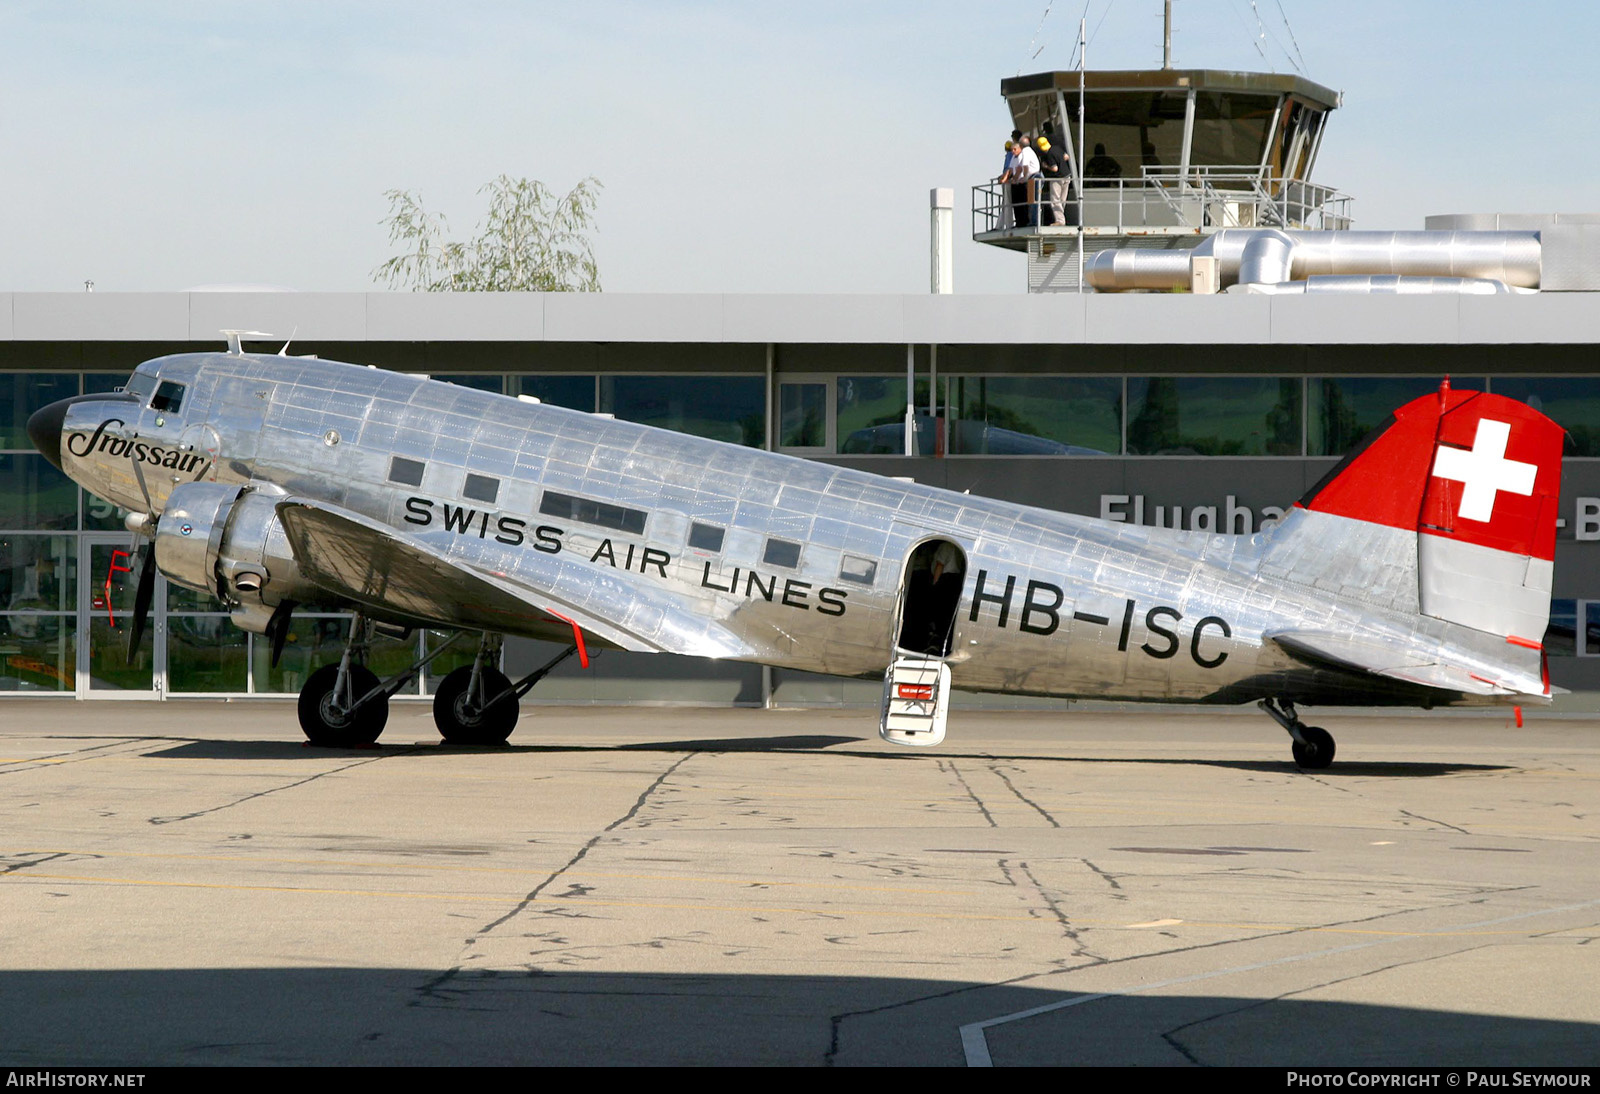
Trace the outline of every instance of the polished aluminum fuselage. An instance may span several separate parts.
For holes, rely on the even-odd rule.
[[[406,375],[307,358],[199,353],[159,359],[139,370],[188,385],[181,413],[163,414],[130,404],[86,402],[68,412],[62,458],[69,473],[103,497],[142,512],[146,489],[157,512],[174,485],[200,477],[330,503],[384,524],[468,568],[527,589],[531,602],[548,591],[605,619],[622,621],[651,648],[695,654],[658,606],[671,603],[740,637],[739,659],[842,676],[882,676],[893,654],[907,559],[927,539],[948,539],[965,553],[964,583],[948,660],[957,688],[1027,694],[1183,702],[1241,702],[1272,695],[1304,702],[1433,703],[1451,696],[1295,660],[1269,638],[1285,632],[1334,632],[1414,647],[1436,645],[1493,657],[1490,637],[1417,614],[1416,579],[1391,565],[1403,533],[1295,509],[1282,524],[1252,536],[1183,532],[1096,520],[951,492]],[[546,490],[645,512],[643,531],[637,533],[540,512]],[[720,551],[688,546],[692,521],[726,529]],[[802,545],[793,568],[764,561],[769,536]],[[418,486],[390,481],[396,455],[426,467]],[[467,474],[499,480],[492,505],[466,496]],[[845,556],[876,563],[870,584],[841,576]],[[147,446],[143,488],[133,473],[134,435]],[[535,637],[556,637],[543,628],[508,629]]]

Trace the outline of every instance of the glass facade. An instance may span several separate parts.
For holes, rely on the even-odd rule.
[[[1156,377],[1128,379],[1127,452],[1132,455],[1227,456],[1299,455],[1301,451],[1301,380],[1265,377]]]
[[[1568,431],[1568,456],[1600,458],[1600,384],[1594,377],[1498,376],[1491,379],[1494,391],[1527,404],[1552,418]]]
[[[763,376],[717,376],[605,375],[600,378],[600,411],[623,420],[751,447],[766,446],[766,382]]]
[[[835,382],[835,405],[837,448],[840,454],[905,454],[906,378],[903,373],[894,376],[840,375]],[[916,452],[932,453],[933,423],[922,414],[917,423],[918,440]],[[916,407],[927,407],[929,388],[927,378],[917,378],[914,390]]]
[[[1122,451],[1123,384],[1120,378],[1074,377],[958,376],[947,380],[948,452],[953,455],[1119,455]]]
[[[351,625],[344,615],[296,615],[279,665],[270,665],[268,643],[233,626],[217,600],[165,584],[139,649],[127,656],[128,620],[135,569],[121,510],[79,488],[32,450],[24,428],[30,413],[62,397],[114,390],[127,380],[125,372],[0,372],[0,692],[125,696],[295,694],[314,669],[337,661]],[[1119,459],[1132,469],[1145,460],[1191,463],[1196,457],[1333,458],[1344,454],[1398,405],[1438,389],[1435,375],[1150,375],[1119,369],[1104,349],[1067,355],[1058,347],[941,347],[937,374],[923,346],[915,359],[915,452],[923,457]],[[598,354],[602,368],[571,372],[442,374],[438,379],[753,447],[787,448],[823,458],[905,456],[906,376],[887,367],[904,358],[904,347],[803,347],[792,361],[805,371],[776,369],[771,385],[761,372],[606,372],[618,358]],[[638,698],[743,702],[761,701],[759,668],[608,654],[598,672],[564,664],[530,701],[604,702]],[[1548,413],[1569,432],[1569,459],[1600,459],[1600,375],[1454,375],[1454,388],[1493,390]],[[1548,652],[1557,657],[1600,657],[1599,597],[1554,600]],[[374,640],[371,664],[382,675],[398,672],[445,640],[432,632]],[[400,694],[424,697],[448,671],[471,662],[476,646],[469,636],[447,651]],[[541,644],[508,642],[507,670],[546,652]],[[773,685],[803,702],[809,676],[779,672]],[[856,685],[833,682],[828,688],[854,703]],[[817,371],[832,358],[838,370]]]

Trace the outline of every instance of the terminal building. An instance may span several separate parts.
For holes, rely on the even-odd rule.
[[[1259,531],[1296,500],[1393,408],[1440,385],[1490,390],[1535,405],[1568,430],[1548,650],[1558,710],[1600,711],[1600,261],[1600,215],[1479,215],[1430,218],[1430,233],[1391,233],[1390,269],[1328,267],[1318,254],[1372,249],[1328,246],[1328,238],[1357,241],[1349,197],[1309,182],[1336,94],[1298,78],[1166,69],[1142,73],[1086,73],[1082,135],[1077,118],[1078,72],[1028,75],[1001,84],[1016,129],[1063,138],[1075,164],[1060,219],[1040,211],[1049,199],[986,181],[973,187],[973,239],[1025,255],[1027,289],[1012,295],[713,295],[208,292],[0,293],[0,693],[95,698],[294,696],[310,671],[339,657],[346,618],[297,614],[281,662],[271,666],[265,641],[232,627],[221,607],[176,587],[159,589],[151,632],[130,661],[125,649],[129,538],[120,512],[74,485],[32,450],[23,427],[31,411],[69,395],[114,389],[142,359],[223,347],[223,331],[296,332],[287,351],[388,368],[941,487],[1108,519],[1238,534]],[[568,661],[527,697],[530,702],[878,706],[882,684],[728,663],[608,651],[585,670]],[[1444,241],[1479,242],[1500,237],[1495,268],[1464,267]],[[939,271],[953,202],[935,191],[933,289],[949,288]],[[374,654],[403,666],[439,637],[422,633]],[[526,671],[556,651],[512,640],[507,669]],[[1063,703],[974,694],[957,705],[1060,708]],[[414,687],[419,697],[460,661],[443,657]]]

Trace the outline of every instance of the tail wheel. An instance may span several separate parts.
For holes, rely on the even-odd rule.
[[[1321,727],[1303,726],[1300,731],[1304,741],[1295,741],[1292,746],[1292,751],[1295,762],[1301,769],[1318,770],[1328,768],[1334,759],[1336,747],[1333,737]]]
[[[339,670],[338,665],[328,665],[313,672],[300,692],[298,710],[301,726],[310,744],[329,747],[357,747],[372,744],[382,733],[388,714],[388,697],[380,696],[353,710],[343,709],[347,699],[359,699],[379,684],[377,676],[365,667],[353,665],[349,668],[349,696],[334,696]]]
[[[469,695],[473,668],[464,666],[451,671],[440,683],[434,696],[434,718],[442,737],[452,744],[494,745],[504,743],[515,727],[520,713],[516,697],[508,696],[485,707],[478,705],[477,697]],[[481,695],[491,701],[511,689],[511,682],[504,674],[493,668],[485,667],[481,671]]]

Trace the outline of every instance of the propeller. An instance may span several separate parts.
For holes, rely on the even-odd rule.
[[[293,611],[297,605],[293,600],[284,600],[275,609],[266,627],[265,633],[270,642],[270,666],[275,669],[280,661],[287,636]]]
[[[127,650],[127,663],[132,666],[135,662],[153,600],[156,573],[154,543],[143,548],[136,589]]]

